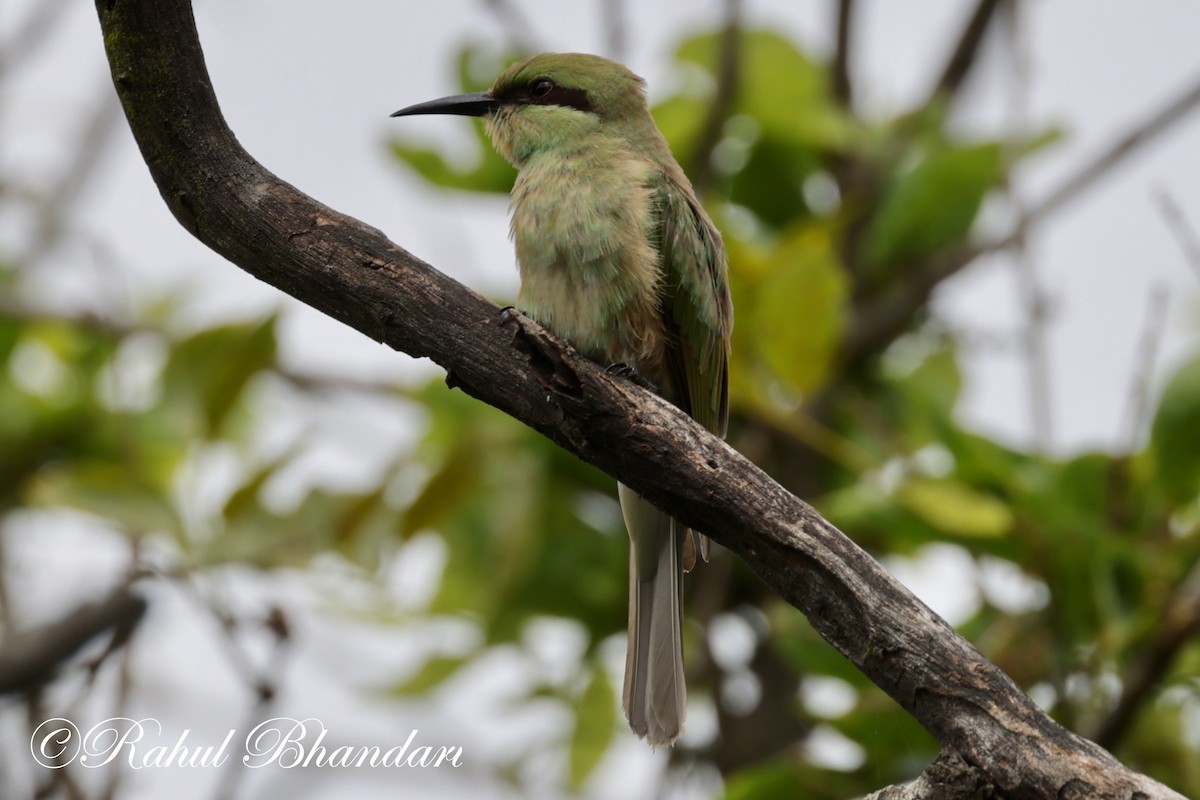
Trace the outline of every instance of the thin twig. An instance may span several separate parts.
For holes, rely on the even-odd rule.
[[[271,605],[260,619],[254,621],[257,626],[271,634],[273,646],[268,662],[261,666],[256,664],[238,640],[238,631],[247,621],[236,616],[213,596],[201,590],[192,574],[184,573],[178,577],[178,583],[197,605],[212,615],[219,624],[223,635],[220,640],[229,662],[252,693],[255,700],[247,712],[245,730],[252,729],[263,719],[278,696],[280,677],[283,673],[291,639],[291,628],[285,612],[277,606]],[[222,775],[215,797],[219,800],[230,800],[236,796],[238,786],[247,772],[240,762],[232,761]]]
[[[957,94],[971,70],[977,62],[985,36],[1001,0],[980,0],[963,30],[955,47],[936,81],[930,90],[925,105],[930,106],[937,102],[952,98]]]
[[[1200,634],[1200,561],[1198,561],[1171,599],[1163,617],[1163,623],[1156,639],[1143,649],[1141,656],[1123,683],[1124,689],[1117,703],[1088,738],[1110,751],[1114,749],[1129,731],[1138,711],[1154,691],[1168,671],[1180,649],[1191,639]]]
[[[125,635],[117,669],[117,683],[113,706],[112,718],[126,717],[131,703],[134,682],[133,675],[133,650],[128,641],[129,637]],[[143,536],[131,534],[128,538],[129,554],[129,562],[127,572],[127,581],[136,580],[143,572],[142,546]],[[98,800],[116,800],[122,781],[128,779],[128,772],[124,770],[110,770],[107,783],[98,796]],[[114,636],[109,650],[118,642],[120,637]]]
[[[290,628],[286,615],[280,607],[272,605],[261,621],[261,627],[272,635],[273,646],[267,665],[260,669],[254,682],[255,702],[247,713],[243,729],[252,730],[267,716],[278,695],[279,680],[285,669],[291,637]],[[233,761],[223,773],[217,790],[214,796],[217,800],[233,800],[237,795],[238,787],[249,771],[239,762]]]
[[[529,21],[517,5],[509,0],[483,0],[483,4],[493,15],[505,30],[507,37],[519,50],[529,53],[538,52],[541,48],[537,46],[537,38]]]
[[[0,659],[0,695],[27,692],[42,686],[54,678],[60,668],[92,639],[111,630],[116,636],[135,627],[146,609],[146,601],[127,584],[122,584],[101,601],[80,606],[55,622],[7,638]]]
[[[725,123],[730,115],[736,97],[740,71],[741,0],[725,0],[725,21],[720,38],[717,69],[717,83],[716,90],[690,160],[688,172],[692,177],[697,193],[703,195],[712,182],[712,154],[722,137]]]
[[[981,255],[1009,248],[1023,235],[1075,199],[1135,152],[1168,131],[1200,104],[1200,80],[1196,80],[1186,91],[1124,134],[1100,154],[1073,173],[1042,201],[1031,208],[1006,234],[977,245],[960,245],[927,259],[924,263],[909,270],[906,279],[883,294],[865,298],[855,307],[854,324],[843,344],[843,363],[854,365],[880,350],[910,326],[913,316],[925,305],[933,291],[941,282],[959,272]]]
[[[33,5],[33,9],[10,37],[0,45],[0,79],[6,78],[8,73],[29,59],[47,39],[63,16],[62,12],[69,7],[70,0],[40,0]]]
[[[1160,212],[1175,238],[1184,256],[1186,262],[1200,280],[1200,239],[1189,223],[1181,208],[1170,194],[1164,189],[1159,189],[1155,194],[1156,201]]]
[[[996,242],[990,249],[997,249],[1008,246],[1020,232],[1042,218],[1058,210],[1111,171],[1138,149],[1168,130],[1200,104],[1200,78],[1197,78],[1186,90],[1144,121],[1134,126],[1099,155],[1077,171],[1031,210],[1009,235]]]
[[[600,7],[602,22],[605,32],[606,50],[610,58],[623,62],[627,47],[627,32],[625,8],[623,0],[601,0]]]
[[[1155,365],[1163,336],[1167,309],[1170,296],[1165,286],[1157,285],[1152,288],[1146,304],[1146,312],[1141,334],[1134,358],[1134,370],[1130,387],[1123,435],[1119,447],[1119,452],[1132,454],[1137,446],[1138,439],[1145,426],[1149,413],[1149,402]]]
[[[979,0],[938,78],[931,86],[924,101],[898,121],[877,162],[883,165],[899,163],[910,153],[931,110],[944,110],[956,99],[962,86],[978,59],[981,46],[1001,0]],[[857,194],[868,201],[863,212],[849,227],[842,254],[848,270],[854,279],[854,299],[857,306],[861,300],[869,302],[878,289],[873,281],[863,281],[859,256],[863,231],[870,225],[878,208],[878,199],[884,183],[879,176],[871,173],[869,164],[855,164],[835,155],[833,159],[833,168],[844,198]],[[916,309],[925,302],[922,298],[918,304],[902,316],[906,327]],[[856,185],[870,189],[868,193],[850,191]],[[922,289],[913,296],[927,298]],[[902,294],[908,294],[908,287],[899,287]],[[871,320],[866,323],[875,328],[881,327]],[[887,287],[894,292],[896,287]]]
[[[121,107],[110,91],[105,90],[97,93],[101,100],[80,132],[74,158],[67,165],[39,209],[39,218],[25,252],[19,257],[18,262],[25,267],[32,266],[56,244],[61,234],[64,222],[70,210],[95,175],[122,117]]]
[[[854,10],[854,0],[838,0],[835,52],[832,69],[832,87],[834,99],[845,108],[851,108],[853,104],[853,81],[850,73],[851,39],[851,32]]]
[[[1024,350],[1029,385],[1030,417],[1036,447],[1044,452],[1049,450],[1052,437],[1051,373],[1046,339],[1048,299],[1039,282],[1027,235],[1023,233],[1013,243],[1018,288],[1025,317]],[[1020,137],[1028,128],[1028,102],[1031,79],[1031,62],[1026,39],[1022,34],[1017,0],[1004,0],[1000,17],[1007,23],[1003,27],[1007,34],[1012,71],[1012,92],[1010,98],[1011,129]],[[1010,176],[1006,175],[1005,189],[1018,218],[1025,218],[1027,211],[1023,199],[1012,184]]]

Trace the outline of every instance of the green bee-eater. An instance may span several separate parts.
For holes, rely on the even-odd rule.
[[[519,171],[511,196],[511,226],[521,278],[517,307],[595,361],[629,366],[708,429],[724,436],[728,420],[728,360],[732,313],[722,241],[648,111],[643,80],[615,61],[584,54],[542,54],[516,63],[503,72],[489,91],[443,98],[405,108],[392,115],[451,114],[482,117],[493,146]],[[707,553],[707,541],[658,510],[623,484],[618,493],[631,541],[629,636],[623,703],[631,729],[654,745],[670,745],[679,735],[685,715],[682,633],[682,572]]]

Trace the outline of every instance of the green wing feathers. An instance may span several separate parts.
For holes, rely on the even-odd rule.
[[[667,368],[674,384],[672,400],[708,429],[721,436],[726,434],[728,415],[728,376],[729,338],[732,326],[732,308],[728,290],[726,260],[720,235],[703,211],[691,190],[664,175],[663,182],[656,194],[656,210],[659,221],[660,251],[664,276],[663,315],[671,338],[667,356]]]

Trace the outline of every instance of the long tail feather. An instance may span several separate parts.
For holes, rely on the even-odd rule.
[[[623,700],[625,714],[633,731],[654,746],[669,746],[677,738],[684,722],[686,707],[682,645],[682,562],[685,529],[627,487],[619,484],[619,497],[631,540],[629,636]]]

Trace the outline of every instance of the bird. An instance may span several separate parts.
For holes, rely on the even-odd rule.
[[[439,114],[479,117],[494,148],[518,171],[510,197],[511,232],[521,281],[516,308],[596,362],[625,369],[716,435],[726,436],[729,409],[728,370],[733,313],[723,240],[650,113],[643,79],[621,64],[596,55],[577,53],[542,53],[511,64],[485,92],[444,97],[403,108],[392,117]],[[654,747],[673,745],[684,725],[686,710],[682,637],[683,573],[709,554],[709,540],[664,513],[627,486],[618,483],[618,497],[630,539],[630,598],[623,708],[631,730]]]

